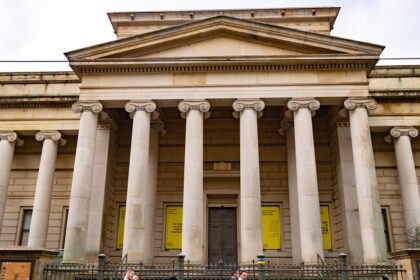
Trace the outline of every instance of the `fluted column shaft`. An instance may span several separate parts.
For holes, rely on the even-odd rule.
[[[205,258],[204,251],[204,240],[205,236],[204,227],[204,205],[203,182],[203,118],[209,116],[210,105],[207,101],[201,100],[197,101],[191,100],[184,100],[179,103],[178,107],[181,112],[181,116],[186,119],[185,157],[184,166],[183,214],[182,237],[182,252],[188,260],[194,263],[204,263]]]
[[[289,203],[290,215],[290,224],[292,240],[292,258],[294,264],[298,264],[302,262],[301,251],[300,229],[299,216],[298,192],[297,186],[296,163],[295,138],[294,126],[292,120],[283,120],[281,123],[281,128],[279,129],[279,133],[286,136],[287,158],[288,180]]]
[[[88,102],[77,102],[73,104],[73,112],[80,113],[80,122],[73,175],[68,218],[63,261],[65,263],[83,263],[85,255],[86,247],[87,235],[89,216],[90,197],[92,185],[92,180],[96,134],[98,115],[102,110],[102,104],[99,102]]]
[[[394,139],[394,143],[396,158],[400,184],[401,194],[404,211],[404,215],[407,232],[411,232],[415,228],[420,226],[420,201],[418,180],[417,179],[413,154],[411,146],[411,137],[418,137],[418,129],[411,127],[395,127],[391,129],[390,134]]]
[[[47,235],[52,193],[58,144],[60,140],[65,143],[61,137],[61,133],[57,131],[40,131],[35,135],[36,141],[43,141],[43,145],[42,150],[37,181],[33,208],[32,219],[37,222],[31,223],[28,241],[28,246],[33,247],[40,247],[45,248],[47,239]]]
[[[151,210],[147,208],[150,190],[150,186],[147,185],[149,158],[150,125],[151,117],[151,113],[155,111],[156,107],[155,103],[151,101],[128,102],[125,106],[126,111],[132,114],[133,121],[129,171],[124,230],[123,257],[127,256],[128,263],[138,263],[145,260],[145,249],[148,241],[146,237],[146,229],[147,213]]]
[[[323,257],[323,250],[322,233],[320,219],[320,210],[316,166],[315,151],[312,122],[312,113],[320,107],[319,101],[315,99],[308,100],[290,99],[287,105],[290,110],[294,112],[295,152],[296,150],[296,170],[299,218],[301,249],[301,254],[302,260],[306,263],[317,263],[317,255]]]
[[[345,100],[344,105],[349,111],[352,147],[354,163],[360,222],[363,251],[363,259],[365,263],[376,263],[385,262],[387,258],[386,245],[381,211],[377,186],[377,182],[374,158],[369,125],[368,120],[368,109],[374,109],[377,103],[372,99],[354,99],[350,98]]]
[[[262,245],[261,210],[260,172],[259,167],[258,127],[257,122],[258,116],[261,116],[265,105],[263,101],[258,99],[250,100],[243,99],[237,100],[233,103],[234,112],[235,116],[240,118],[240,239],[240,263],[248,263],[255,259],[257,255],[262,254],[263,250]]]
[[[5,210],[7,193],[11,168],[14,154],[15,144],[22,145],[23,141],[19,139],[16,133],[11,131],[0,131],[0,233],[2,228],[4,212]]]

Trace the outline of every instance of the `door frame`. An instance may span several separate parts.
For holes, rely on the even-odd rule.
[[[209,248],[208,244],[209,240],[209,230],[208,226],[209,220],[209,208],[225,207],[228,208],[236,208],[236,216],[237,238],[237,243],[236,245],[237,249],[237,253],[238,263],[241,257],[239,248],[240,242],[240,218],[239,189],[231,189],[229,190],[204,190],[204,208],[203,210],[205,214],[204,224],[205,238],[204,250],[205,256],[205,261],[207,264],[209,260],[208,257],[209,253],[208,248]],[[220,195],[221,197],[226,196],[234,197],[235,203],[223,203],[213,202],[209,203],[208,195]]]

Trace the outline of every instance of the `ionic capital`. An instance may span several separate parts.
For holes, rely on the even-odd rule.
[[[402,136],[408,136],[412,138],[413,138],[417,137],[419,133],[417,128],[412,127],[393,127],[390,131],[390,135],[395,138],[398,138]]]
[[[235,118],[239,118],[239,113],[244,110],[250,110],[248,109],[254,110],[257,112],[257,116],[258,118],[262,117],[264,108],[265,108],[265,103],[260,99],[239,99],[234,101],[232,106],[234,110],[233,115]]]
[[[144,111],[150,113],[154,112],[156,109],[156,103],[152,101],[146,100],[148,101],[129,101],[129,102],[125,104],[125,110],[129,113],[133,113],[137,111]]]
[[[165,135],[167,131],[166,132],[165,126],[163,121],[158,119],[159,120],[152,120],[151,123],[151,128],[157,130],[159,134],[163,136]]]
[[[62,139],[62,134],[58,131],[39,131],[39,132],[35,134],[35,139],[38,141],[43,141],[47,139],[57,142],[58,141],[60,146],[64,146],[67,142],[67,140],[63,138]]]
[[[287,102],[287,106],[289,110],[294,111],[296,111],[302,108],[304,108],[308,109],[312,111],[318,110],[320,107],[320,102],[316,99],[298,99],[292,98]]]
[[[0,141],[4,140],[12,143],[16,143],[17,146],[21,146],[24,144],[24,140],[20,139],[17,134],[16,132],[12,131],[0,131]]]
[[[102,103],[97,101],[76,101],[72,106],[73,111],[76,113],[80,113],[84,111],[90,111],[93,113],[98,114],[102,111],[103,107]]]
[[[294,122],[292,120],[286,119],[284,120],[282,120],[280,124],[280,129],[278,130],[279,134],[285,136],[290,129],[294,127]]]
[[[372,110],[376,108],[377,106],[377,104],[375,100],[371,98],[347,98],[344,102],[344,107],[348,110],[353,110],[357,108],[365,108],[368,110]]]
[[[179,101],[178,108],[181,113],[181,117],[185,119],[186,115],[186,113],[192,110],[197,110],[203,113],[204,113],[204,118],[209,118],[210,116],[210,111],[209,113],[210,108],[210,104],[208,101],[204,100],[184,100],[180,102]]]

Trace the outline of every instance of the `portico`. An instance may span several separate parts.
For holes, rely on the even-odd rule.
[[[183,25],[176,24],[172,14],[144,13],[136,16],[109,14],[119,40],[65,53],[80,82],[76,102],[65,111],[73,121],[65,122],[58,118],[46,126],[32,123],[26,128],[20,123],[3,125],[0,111],[0,160],[6,163],[0,170],[0,206],[5,207],[10,173],[24,154],[17,148],[21,134],[32,143],[36,136],[40,158],[33,204],[32,222],[29,233],[29,246],[48,247],[50,215],[54,215],[55,183],[61,170],[69,168],[71,189],[67,195],[68,214],[61,238],[64,249],[63,263],[79,263],[93,261],[98,253],[104,252],[113,259],[135,264],[167,262],[181,253],[192,263],[224,262],[251,263],[260,253],[279,263],[316,263],[321,259],[327,261],[340,252],[349,253],[352,263],[369,264],[387,262],[386,218],[383,211],[396,211],[400,204],[402,225],[395,232],[420,226],[420,202],[416,172],[418,142],[414,143],[420,119],[416,112],[407,117],[404,111],[397,110],[391,121],[386,110],[389,101],[371,94],[369,76],[383,48],[377,45],[338,38],[329,34],[338,11],[320,9],[313,15],[311,10],[302,10],[307,25],[286,24],[280,16],[274,16],[269,24],[262,9],[256,19],[235,11],[218,14],[203,11],[193,15],[194,20],[184,19]],[[170,27],[147,32],[142,28],[152,22],[149,17]],[[401,234],[390,242],[395,249],[405,244]],[[70,167],[63,162],[65,153],[74,155]],[[389,132],[391,141],[388,145],[382,137]],[[401,199],[398,193],[388,193],[393,187],[401,190]],[[0,226],[4,210],[0,209]]]

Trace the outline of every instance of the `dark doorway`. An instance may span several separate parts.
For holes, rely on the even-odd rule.
[[[209,218],[208,255],[209,264],[217,264],[221,260],[226,264],[237,264],[237,236],[236,213],[236,208],[220,207],[216,208],[209,208]]]

